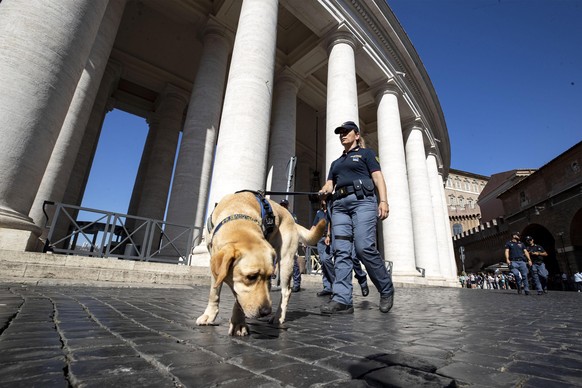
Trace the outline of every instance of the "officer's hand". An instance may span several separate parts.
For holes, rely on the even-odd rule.
[[[385,220],[388,217],[389,213],[389,205],[385,202],[383,201],[379,203],[378,208],[378,216],[381,220]]]

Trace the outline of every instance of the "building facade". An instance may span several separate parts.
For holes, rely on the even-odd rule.
[[[376,150],[387,181],[391,214],[382,224],[380,240],[386,260],[392,262],[394,274],[404,280],[444,284],[456,275],[443,184],[450,162],[450,144],[444,116],[429,77],[411,42],[384,0],[319,0],[315,1],[265,0],[67,0],[54,2],[8,0],[0,8],[0,82],[3,86],[0,107],[0,249],[35,250],[43,233],[43,205],[45,200],[80,205],[105,113],[114,107],[148,119],[149,130],[128,213],[165,221],[202,228],[209,209],[226,194],[243,189],[286,190],[287,163],[295,155],[297,162],[293,191],[310,191],[322,184],[332,161],[341,155],[342,148],[333,129],[348,119],[359,124],[368,146]],[[309,224],[314,205],[306,199],[293,198],[292,208],[303,225]]]
[[[496,194],[503,207],[503,215],[483,223],[478,227],[454,237],[455,250],[460,269],[459,247],[464,246],[466,272],[477,272],[490,265],[505,261],[504,256],[504,244],[511,239],[511,232],[519,231],[523,238],[529,235],[548,252],[548,257],[543,258],[553,280],[564,272],[571,277],[573,273],[582,270],[582,167],[582,142],[575,145],[537,170],[517,170],[520,174],[513,173],[506,175],[507,184],[495,184],[506,189]]]
[[[485,176],[454,169],[450,169],[449,173],[445,186],[445,194],[447,201],[448,213],[451,231],[453,236],[478,226],[481,220],[481,211],[479,207],[478,200],[479,196],[488,182],[489,178]]]

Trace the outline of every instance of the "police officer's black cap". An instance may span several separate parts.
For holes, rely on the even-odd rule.
[[[515,235],[519,236],[520,238],[521,234],[520,232],[514,232],[513,231],[512,236]]]
[[[528,241],[534,240],[533,239],[533,237],[529,236],[526,236],[525,240]]]
[[[339,134],[345,130],[349,130],[347,131],[353,130],[357,133],[359,133],[359,129],[357,125],[352,121],[346,121],[340,126],[336,128],[334,132],[335,134]]]
[[[287,199],[283,199],[280,201],[280,205],[287,206],[289,205],[289,201]]]

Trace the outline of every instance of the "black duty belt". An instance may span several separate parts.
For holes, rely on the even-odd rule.
[[[351,194],[355,194],[355,190],[353,186],[342,186],[344,187],[336,188],[336,189],[333,195],[333,200],[335,200],[343,198]]]
[[[509,260],[513,261],[525,261],[523,259],[519,258],[513,258]]]

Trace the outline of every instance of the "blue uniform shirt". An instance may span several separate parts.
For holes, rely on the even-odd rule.
[[[530,257],[534,263],[539,264],[543,263],[543,256],[535,255],[533,255],[530,253],[534,252],[545,252],[544,248],[539,245],[535,244],[533,246],[529,246],[526,248],[530,254],[530,256]]]
[[[366,179],[371,178],[371,174],[376,171],[380,171],[381,169],[373,150],[357,146],[340,157],[331,164],[329,174],[327,179],[333,181],[334,186],[339,187],[352,185],[354,180],[359,179]]]
[[[312,224],[312,226],[316,226],[321,219],[324,219],[326,222],[326,226],[329,221],[328,217],[327,212],[326,212],[322,210],[318,210],[315,216],[315,218]]]
[[[525,245],[521,242],[517,242],[509,241],[505,244],[505,248],[509,250],[509,254],[510,260],[514,260],[518,259],[525,261],[527,260],[525,256],[524,251],[526,249]]]

